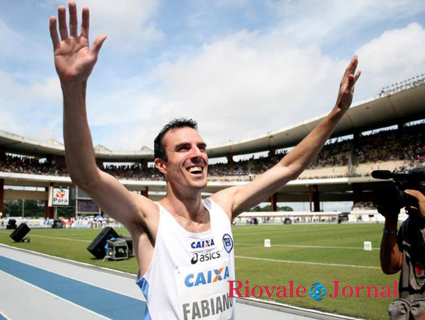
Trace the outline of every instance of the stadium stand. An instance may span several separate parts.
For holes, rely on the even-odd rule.
[[[424,163],[425,147],[425,122],[397,129],[385,130],[359,137],[357,140],[352,138],[328,143],[309,167],[298,179],[334,178],[345,177],[368,176],[374,169],[403,171]],[[227,180],[248,181],[272,167],[286,155],[286,149],[266,157],[252,158],[231,163],[218,163],[209,166],[209,180]],[[25,156],[6,154],[0,161],[0,171],[5,172],[20,173],[42,175],[67,176],[66,165],[53,161],[41,160]],[[163,181],[162,175],[153,167],[145,167],[140,164],[122,165],[116,164],[103,166],[100,162],[99,167],[118,179],[150,181]]]
[[[425,149],[424,133],[425,124],[425,79],[423,74],[407,80],[401,85],[386,87],[379,94],[353,105],[335,130],[334,134],[310,166],[300,176],[297,181],[292,181],[268,199],[271,212],[276,212],[277,203],[304,203],[309,203],[307,215],[325,210],[321,204],[327,202],[353,202],[349,221],[358,221],[376,221],[377,212],[371,203],[373,192],[382,185],[391,182],[374,179],[370,175],[373,170],[405,171],[413,167],[423,166]],[[55,219],[61,215],[68,217],[100,215],[101,211],[93,202],[74,187],[67,173],[64,156],[65,152],[63,145],[56,141],[41,142],[0,130],[0,200],[0,214],[10,218],[12,210],[16,216],[34,216],[26,212],[33,212],[44,214],[45,219]],[[224,188],[245,184],[277,163],[294,146],[316,127],[323,117],[319,116],[300,123],[252,137],[226,142],[209,147],[207,151],[212,163],[209,167],[208,184],[204,193],[205,197]],[[142,194],[157,202],[165,195],[166,187],[163,177],[153,166],[154,152],[144,145],[140,150],[114,151],[98,144],[94,149],[99,168],[118,178],[129,191]],[[58,189],[60,194],[66,194],[62,189],[69,190],[70,204],[62,208],[53,203],[53,195]],[[213,163],[222,158],[228,158],[224,163]]]

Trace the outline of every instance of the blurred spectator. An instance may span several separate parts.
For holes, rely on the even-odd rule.
[[[377,210],[376,207],[375,208],[372,201],[363,202],[365,201],[359,201],[354,204],[352,208],[352,211],[356,211],[373,210]]]

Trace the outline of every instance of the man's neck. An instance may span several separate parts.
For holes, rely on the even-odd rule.
[[[171,214],[177,218],[190,222],[204,224],[209,222],[209,215],[207,211],[204,207],[202,203],[201,191],[193,191],[185,193],[174,192],[173,188],[168,188],[167,196],[162,200],[160,202]]]

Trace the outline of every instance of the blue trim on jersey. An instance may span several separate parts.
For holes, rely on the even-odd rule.
[[[136,282],[142,291],[143,294],[146,300],[146,306],[144,315],[143,320],[152,320],[151,316],[149,311],[147,301],[148,303],[149,285],[149,284],[147,280],[143,277]]]

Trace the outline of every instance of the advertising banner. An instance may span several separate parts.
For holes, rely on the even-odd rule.
[[[70,190],[66,188],[59,188],[53,187],[52,190],[52,205],[55,206],[69,206]]]

